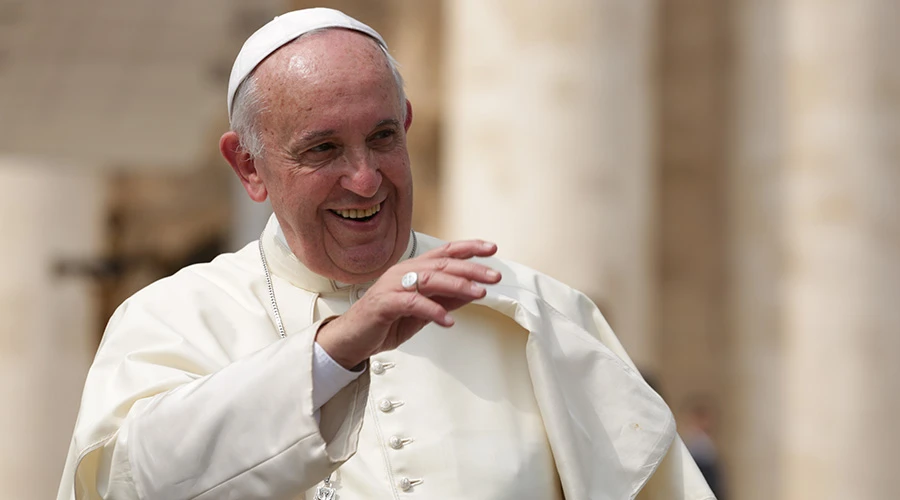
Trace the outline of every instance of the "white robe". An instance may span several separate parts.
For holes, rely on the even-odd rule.
[[[221,499],[311,498],[315,487],[333,471],[339,498],[428,498],[455,499],[560,498],[560,487],[567,499],[634,499],[666,457],[666,465],[651,480],[653,499],[705,500],[714,498],[675,433],[674,421],[666,405],[642,380],[596,307],[582,294],[533,270],[498,258],[484,259],[505,276],[482,300],[455,313],[458,324],[449,330],[430,325],[399,349],[373,357],[372,369],[342,389],[321,408],[321,424],[313,418],[311,370],[314,336],[327,310],[338,314],[364,293],[366,286],[343,286],[307,271],[275,237],[272,222],[263,238],[288,338],[279,340],[256,243],[202,265],[192,266],[150,286],[123,303],[111,320],[88,377],[58,499]],[[442,243],[419,234],[419,254]]]

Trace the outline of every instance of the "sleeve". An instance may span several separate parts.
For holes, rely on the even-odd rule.
[[[317,411],[343,388],[357,378],[365,371],[365,367],[358,371],[347,370],[337,362],[316,342],[314,346],[314,354],[312,371],[313,385],[313,408]]]
[[[676,435],[675,439],[655,472],[637,497],[638,500],[715,500],[715,497],[680,437]],[[596,305],[586,296],[580,292],[573,290],[574,295],[569,303],[574,308],[565,312],[577,318],[589,328],[586,329],[636,371],[637,369]]]
[[[313,487],[355,453],[368,393],[367,372],[342,387],[319,409],[322,423],[316,423],[313,396],[314,337],[322,322],[314,323],[235,361],[221,364],[222,355],[208,336],[188,339],[178,332],[188,327],[209,331],[210,316],[180,322],[177,328],[142,308],[126,312],[124,306],[114,316],[88,377],[69,458],[59,499],[165,500],[234,498],[249,499],[283,498],[300,494]]]
[[[707,483],[680,437],[677,437],[657,470],[639,494],[636,500],[716,500]]]
[[[586,295],[558,281],[541,274],[532,272],[518,265],[506,262],[505,264],[511,272],[504,271],[504,279],[512,278],[527,277],[526,282],[515,284],[530,290],[539,290],[543,299],[547,300],[549,305],[563,316],[574,322],[611,351],[635,372],[640,374],[634,364],[598,308]],[[716,500],[694,461],[680,438],[676,435],[671,445],[659,463],[659,466],[637,496],[638,500]]]

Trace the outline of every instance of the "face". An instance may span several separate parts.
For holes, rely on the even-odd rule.
[[[410,121],[404,121],[404,104],[400,103],[396,85],[386,59],[374,41],[362,34],[344,30],[329,30],[304,37],[278,50],[259,66],[256,73],[263,100],[258,120],[264,144],[264,156],[254,162],[263,194],[268,196],[291,249],[301,262],[318,274],[347,283],[360,283],[374,279],[399,260],[406,250],[411,226],[412,204],[412,181],[406,143],[406,131]]]

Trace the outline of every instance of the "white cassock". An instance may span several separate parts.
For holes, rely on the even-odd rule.
[[[316,412],[313,400],[314,335],[324,319],[345,311],[364,294],[368,285],[343,285],[309,272],[277,237],[278,227],[273,216],[262,238],[287,337],[280,340],[257,243],[152,284],[123,303],[111,319],[87,380],[58,499],[311,499],[328,476],[339,500],[376,499],[592,499],[617,500],[648,496],[662,500],[708,500],[714,497],[676,434],[674,421],[665,403],[643,381],[596,307],[582,294],[529,268],[497,258],[482,259],[504,275],[501,283],[488,287],[487,297],[454,313],[457,325],[448,329],[430,325],[398,349],[373,356],[367,371],[339,390]],[[443,243],[418,233],[418,255]]]

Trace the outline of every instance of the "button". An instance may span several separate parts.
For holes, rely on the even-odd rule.
[[[378,406],[379,410],[383,412],[388,412],[392,410],[393,406],[392,402],[386,399],[382,399],[379,403]]]
[[[412,482],[407,478],[402,478],[399,482],[398,486],[401,490],[406,491],[410,490],[412,486]]]
[[[362,288],[358,288],[356,291],[356,297],[357,299],[361,299],[367,291],[369,289],[364,287]]]
[[[396,436],[391,436],[389,440],[389,443],[390,447],[396,450],[403,448],[404,444],[403,440],[400,437]]]
[[[385,368],[384,364],[378,361],[372,361],[371,366],[371,370],[373,374],[379,375],[383,374],[385,372]]]

